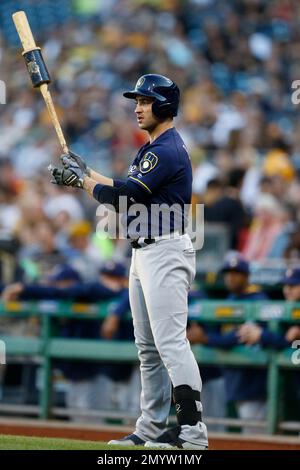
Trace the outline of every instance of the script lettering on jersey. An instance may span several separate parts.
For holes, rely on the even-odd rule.
[[[129,166],[128,175],[130,175],[136,171],[137,170],[137,166],[135,165],[131,165]]]

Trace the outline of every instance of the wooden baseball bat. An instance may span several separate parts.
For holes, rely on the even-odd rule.
[[[23,55],[29,52],[33,51],[40,50],[36,45],[25,11],[18,11],[12,15],[13,21],[17,30],[20,39],[24,50]],[[62,129],[59,122],[52,98],[50,93],[48,89],[48,83],[37,84],[41,92],[47,107],[51,120],[53,124],[58,137],[60,143],[64,153],[68,153],[68,147],[65,140]]]

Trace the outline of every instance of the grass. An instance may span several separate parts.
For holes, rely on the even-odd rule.
[[[0,450],[112,450],[146,450],[141,446],[129,446],[124,448],[124,446],[110,446],[103,442],[77,440],[57,438],[36,437],[26,436],[0,435]]]

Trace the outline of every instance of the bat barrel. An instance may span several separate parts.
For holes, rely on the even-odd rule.
[[[31,50],[35,49],[37,47],[28,22],[27,17],[24,11],[18,11],[12,15],[13,20],[25,52]]]
[[[43,84],[47,84],[51,82],[50,76],[44,61],[40,48],[36,45],[30,26],[28,22],[27,17],[24,11],[20,11],[13,14],[12,17],[15,25],[22,44],[24,50],[23,54],[25,61],[33,86],[34,88],[39,87]]]
[[[22,44],[24,50],[23,55],[33,86],[40,89],[44,99],[59,140],[64,152],[67,153],[68,149],[55,109],[50,92],[48,90],[48,85],[50,82],[50,76],[42,56],[41,50],[36,44],[29,25],[25,12],[20,11],[13,14],[12,17]]]

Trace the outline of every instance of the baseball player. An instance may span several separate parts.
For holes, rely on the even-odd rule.
[[[126,199],[129,208],[126,214],[127,234],[133,247],[129,283],[129,294],[135,334],[135,340],[139,353],[142,386],[141,401],[141,415],[137,421],[134,433],[119,440],[110,441],[111,444],[152,446],[164,448],[173,447],[192,449],[204,449],[208,447],[207,429],[201,418],[202,405],[199,397],[202,385],[198,367],[186,336],[188,290],[195,274],[195,254],[190,238],[185,232],[187,221],[187,208],[191,201],[192,185],[192,170],[189,156],[183,141],[174,126],[173,119],[177,114],[180,95],[179,89],[173,81],[161,75],[149,74],[139,78],[134,89],[123,94],[136,102],[135,112],[139,128],[148,132],[150,141],[141,147],[129,169],[127,181],[119,181],[106,177],[88,168],[81,158],[72,153],[62,156],[63,168],[50,168],[54,183],[83,188],[100,203],[113,205],[117,212],[121,211],[120,196]],[[166,430],[171,401],[172,385],[178,426],[170,430]],[[139,223],[134,224],[137,215],[130,215],[136,203],[145,217],[139,217]],[[157,206],[163,207],[162,216],[158,217]]]

